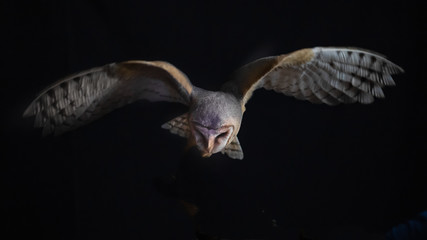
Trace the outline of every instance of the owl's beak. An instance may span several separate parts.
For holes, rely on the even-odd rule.
[[[208,141],[207,148],[206,150],[210,153],[212,153],[212,151],[215,145],[215,138],[216,136],[211,135],[208,137]]]
[[[209,136],[208,136],[206,149],[205,150],[202,154],[203,157],[210,157],[212,154],[213,149],[215,145],[215,136],[211,136],[213,135]]]
[[[202,157],[207,158],[211,156],[212,154],[213,153],[204,152],[202,155]]]

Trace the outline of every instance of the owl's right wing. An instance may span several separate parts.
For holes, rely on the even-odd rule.
[[[145,99],[151,101],[161,101],[178,102],[188,105],[193,89],[192,85],[187,76],[174,66],[166,62],[156,61],[128,61],[119,63],[114,63],[92,69],[70,76],[55,83],[43,91],[29,106],[24,112],[23,117],[35,116],[35,127],[43,128],[43,136],[53,133],[57,135],[88,123],[115,109],[140,99]]]
[[[325,103],[329,105],[335,105],[341,103],[352,103],[356,102],[367,103],[373,102],[375,97],[384,98],[382,87],[395,84],[390,75],[404,72],[401,68],[380,55],[371,51],[353,48],[331,47],[317,47],[309,49],[302,49],[288,54],[263,58],[259,59],[244,66],[237,71],[231,81],[227,82],[223,85],[223,91],[231,92],[245,105],[256,89],[263,88],[274,91],[303,100],[307,100],[314,103]]]

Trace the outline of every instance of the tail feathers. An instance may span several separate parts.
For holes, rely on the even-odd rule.
[[[162,125],[161,127],[170,131],[171,133],[176,134],[182,137],[188,138],[190,135],[190,131],[188,123],[188,114],[186,113],[175,118]]]

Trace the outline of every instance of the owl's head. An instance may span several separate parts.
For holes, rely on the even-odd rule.
[[[221,92],[216,92],[204,91],[197,96],[196,96],[189,113],[189,123],[191,134],[197,147],[201,152],[203,157],[208,157],[215,153],[220,152],[232,141],[237,134],[239,130],[242,117],[242,112],[240,103],[232,95]]]
[[[215,129],[208,126],[206,126],[195,121],[192,122],[193,127],[192,132],[195,141],[198,148],[201,152],[203,157],[209,157],[213,154],[222,151],[229,142],[234,131],[234,126],[230,125],[225,125]]]

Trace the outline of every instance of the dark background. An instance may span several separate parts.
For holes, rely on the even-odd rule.
[[[297,239],[301,233],[314,239],[368,239],[383,235],[392,227],[427,209],[426,144],[425,126],[426,100],[426,34],[425,3],[413,1],[245,1],[240,2],[200,1],[187,2],[163,1],[1,1],[1,64],[2,80],[1,167],[2,199],[1,214],[8,239],[26,237],[50,239],[191,239],[195,235],[192,222],[176,199],[186,198],[200,207],[199,224],[204,233],[231,238]],[[40,130],[32,129],[32,119],[22,119],[23,110],[43,88],[58,79],[72,73],[108,63],[132,59],[169,61],[186,73],[196,86],[216,90],[236,68],[259,57],[286,53],[302,48],[315,46],[355,46],[380,52],[405,69],[405,73],[394,77],[398,86],[385,89],[386,98],[369,105],[354,104],[333,107],[312,104],[263,90],[257,91],[247,106],[239,137],[245,156],[243,161],[233,160],[219,153],[208,159],[197,158],[195,153],[185,151],[186,141],[160,128],[161,124],[186,111],[180,104],[139,102],[118,110],[90,125],[59,137],[40,138]],[[168,193],[162,183],[179,171],[178,197]]]

